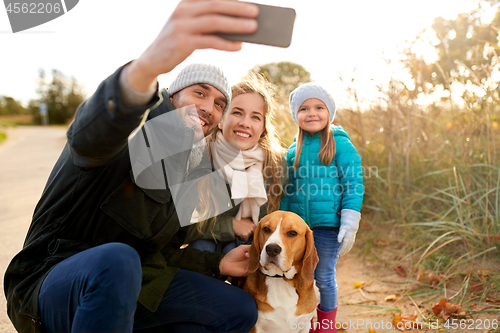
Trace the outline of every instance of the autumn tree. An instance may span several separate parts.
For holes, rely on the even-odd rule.
[[[270,63],[262,65],[257,65],[249,71],[260,74],[270,82],[276,86],[277,113],[275,119],[274,124],[285,146],[288,147],[293,141],[298,129],[290,114],[288,101],[291,92],[300,85],[311,81],[311,74],[302,66],[293,62],[283,61],[276,63]]]
[[[497,53],[499,49],[498,40],[500,25],[500,12],[498,6],[499,0],[481,0],[476,10],[460,14],[454,19],[447,20],[441,17],[435,18],[431,28],[436,38],[433,42],[429,40],[424,30],[416,39],[413,44],[431,44],[438,59],[430,63],[425,62],[423,55],[415,52],[412,46],[406,50],[403,62],[413,78],[417,92],[433,92],[438,85],[451,92],[453,83],[472,84],[479,86],[486,83],[491,76],[493,67],[499,64]],[[484,12],[487,10],[498,10],[492,21],[487,23],[483,22]]]
[[[425,61],[423,55],[413,51],[412,47],[407,50],[404,64],[409,71],[415,84],[415,89],[412,93],[413,97],[421,93],[427,93],[431,94],[442,89],[450,94],[442,96],[440,100],[447,103],[436,103],[434,108],[428,108],[429,115],[435,117],[429,110],[441,112],[446,104],[448,120],[446,126],[448,130],[459,130],[463,137],[469,139],[457,141],[461,150],[467,148],[480,156],[480,162],[497,164],[497,130],[500,119],[500,101],[499,84],[500,70],[499,45],[500,19],[499,0],[479,0],[477,9],[470,12],[460,14],[454,19],[447,20],[440,17],[435,19],[431,27],[435,35],[434,41],[425,38],[428,34],[422,34],[415,40],[414,44],[426,45],[430,42],[436,56],[434,61]],[[497,12],[493,19],[485,21],[485,11]]]

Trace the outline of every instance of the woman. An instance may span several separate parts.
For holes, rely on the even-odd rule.
[[[283,192],[281,184],[283,173],[282,161],[284,156],[284,150],[281,145],[272,123],[275,110],[275,103],[273,99],[274,86],[252,73],[242,81],[232,87],[232,100],[229,109],[219,124],[215,132],[208,138],[211,155],[214,166],[226,181],[231,198],[238,197],[243,199],[239,204],[233,204],[232,208],[211,219],[196,224],[190,227],[186,240],[189,246],[202,250],[228,252],[242,243],[250,243],[256,225],[262,216],[278,209],[281,196]],[[242,183],[235,180],[242,176],[240,170],[244,170],[246,181]],[[233,158],[240,153],[244,161]],[[237,193],[245,193],[243,197]]]

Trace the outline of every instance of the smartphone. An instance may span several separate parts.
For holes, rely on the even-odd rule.
[[[256,4],[259,8],[259,14],[257,18],[258,28],[253,34],[233,34],[217,33],[216,35],[228,40],[275,46],[286,48],[290,45],[291,41],[296,14],[295,10],[292,8],[272,6],[268,5]]]

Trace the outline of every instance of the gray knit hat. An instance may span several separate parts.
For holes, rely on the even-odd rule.
[[[167,92],[170,96],[183,89],[194,84],[203,83],[209,84],[213,86],[223,93],[227,100],[226,106],[223,113],[228,109],[231,99],[231,88],[228,80],[223,71],[214,65],[197,63],[189,65],[183,69],[172,83],[168,89]]]
[[[315,98],[321,100],[326,106],[329,112],[330,124],[333,120],[336,112],[336,105],[334,99],[326,89],[320,85],[316,83],[307,83],[302,85],[297,88],[291,93],[289,101],[290,103],[290,110],[293,120],[298,124],[297,115],[298,111],[303,102],[311,98]]]

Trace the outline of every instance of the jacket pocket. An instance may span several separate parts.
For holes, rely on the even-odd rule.
[[[147,239],[151,231],[151,224],[159,212],[162,206],[166,204],[171,198],[171,193],[167,190],[150,190],[142,189],[135,184],[130,178],[127,178],[106,200],[101,206],[101,209],[129,233],[140,239]]]
[[[53,258],[58,257],[63,258],[67,258],[73,255],[93,247],[89,244],[84,242],[72,240],[62,239],[55,239],[50,242],[47,248],[49,255]]]

